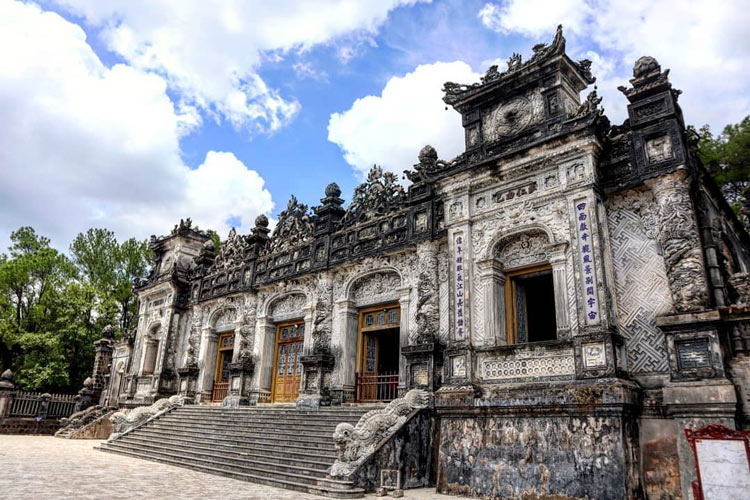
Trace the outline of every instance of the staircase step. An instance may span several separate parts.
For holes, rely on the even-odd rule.
[[[313,411],[299,410],[293,407],[256,407],[233,409],[217,406],[213,407],[189,405],[171,411],[119,438],[101,445],[100,450],[159,462],[263,484],[337,498],[359,498],[365,493],[350,482],[332,479],[326,474],[336,457],[332,434],[339,423],[345,422],[355,425],[364,413],[383,406],[364,407],[328,408]]]
[[[335,460],[336,456],[334,452],[327,453],[317,450],[310,452],[309,448],[301,448],[302,452],[288,449],[283,450],[283,456],[279,455],[279,450],[273,447],[249,446],[238,446],[222,443],[214,452],[222,456],[246,458],[251,457],[271,461],[288,462],[292,465],[303,462],[307,464],[320,464],[325,468],[329,467]],[[133,443],[145,445],[152,444],[156,446],[172,447],[177,446],[181,449],[192,450],[202,453],[206,451],[206,446],[194,441],[175,439],[159,439],[151,437],[129,435],[122,438],[121,442]]]
[[[280,481],[275,479],[254,474],[228,471],[215,467],[206,466],[177,458],[167,458],[130,452],[125,450],[116,450],[101,446],[102,451],[120,454],[195,470],[270,486],[304,492],[335,498],[360,498],[365,494],[363,489],[351,487],[337,487],[326,484],[316,487],[306,484],[286,480]]]

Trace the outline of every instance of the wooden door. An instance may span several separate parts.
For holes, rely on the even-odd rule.
[[[304,323],[299,321],[281,324],[277,327],[275,363],[272,402],[294,402],[298,398],[302,371],[302,366],[300,359],[303,353],[304,333]]]
[[[222,401],[226,396],[228,392],[230,374],[230,370],[229,366],[232,360],[234,343],[234,332],[220,334],[217,355],[213,389],[212,394],[212,401]]]
[[[364,357],[362,367],[362,373],[363,375],[361,393],[361,400],[373,400],[377,399],[377,386],[375,382],[377,381],[379,356],[380,352],[380,344],[378,335],[373,331],[368,333],[363,333],[363,337]]]

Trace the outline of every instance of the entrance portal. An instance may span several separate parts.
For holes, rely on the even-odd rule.
[[[359,330],[358,361],[356,380],[356,402],[381,402],[394,400],[397,396],[399,361],[399,342],[400,308],[398,304],[365,309],[360,312]]]
[[[234,343],[234,332],[228,332],[220,335],[219,339],[215,373],[211,401],[214,402],[222,402],[227,395],[228,391],[230,371],[229,366],[232,360]]]
[[[303,355],[304,332],[304,323],[301,319],[297,321],[279,324],[277,328],[274,376],[272,396],[272,402],[295,402],[299,394],[302,371],[302,365],[299,358]]]

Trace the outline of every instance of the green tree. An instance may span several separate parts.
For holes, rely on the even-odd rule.
[[[115,237],[114,233],[105,229],[95,228],[79,234],[70,245],[70,254],[79,273],[79,279],[93,290],[96,307],[97,328],[101,328],[109,323],[116,325],[119,331],[126,331],[130,329],[135,315],[136,299],[132,291],[132,284],[134,279],[145,275],[151,259],[147,243],[131,238],[120,244]]]
[[[719,135],[714,137],[709,126],[705,125],[696,131],[693,127],[688,128],[697,135],[696,154],[704,166],[720,187],[725,197],[747,228],[750,221],[750,116],[743,119],[740,123],[727,125]]]
[[[23,227],[11,234],[10,257],[3,255],[0,261],[0,330],[3,364],[12,366],[22,387],[35,390],[43,387],[58,388],[68,384],[68,375],[64,365],[58,333],[62,323],[60,313],[64,297],[61,292],[73,277],[73,268],[67,258],[49,246],[49,239],[38,236],[31,227]]]
[[[22,227],[11,234],[11,243],[8,254],[0,254],[0,368],[11,367],[23,389],[71,392],[77,391],[91,371],[94,352],[93,342],[98,338],[104,326],[111,323],[121,331],[131,329],[136,315],[136,298],[132,291],[132,279],[145,275],[150,261],[150,253],[145,242],[129,239],[120,244],[112,232],[104,229],[92,229],[77,236],[70,246],[70,259],[51,247],[49,239],[38,235],[29,227]]]

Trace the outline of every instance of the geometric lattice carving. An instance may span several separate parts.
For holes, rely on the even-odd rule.
[[[655,228],[651,226],[655,205],[650,191],[631,191],[623,195],[612,198],[608,210],[608,218],[614,264],[619,330],[625,339],[628,356],[628,368],[631,373],[667,372],[668,368],[666,341],[663,334],[655,325],[655,317],[673,311],[671,292],[663,258],[660,254],[657,242],[648,235],[655,236]]]
[[[575,362],[572,350],[566,350],[561,352],[547,353],[542,356],[520,358],[516,357],[502,358],[492,358],[481,361],[481,375],[484,380],[496,380],[515,379],[571,375],[575,375]]]

